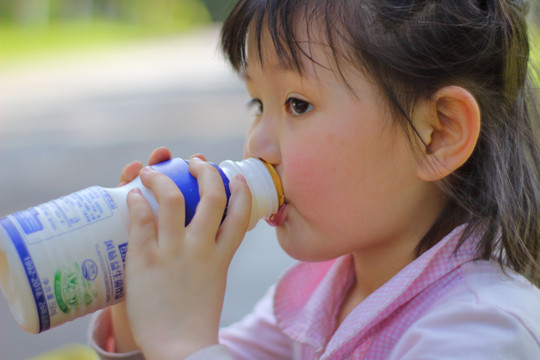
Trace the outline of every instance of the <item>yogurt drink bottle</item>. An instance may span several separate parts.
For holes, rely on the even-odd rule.
[[[90,187],[60,198],[5,217],[0,220],[0,287],[15,318],[22,328],[31,333],[38,333],[123,300],[124,296],[124,265],[128,244],[129,215],[126,202],[127,193],[135,187],[140,188],[156,214],[158,205],[153,193],[137,179],[119,188]],[[253,228],[259,219],[276,213],[284,198],[280,180],[275,169],[269,164],[254,158],[237,161],[226,160],[217,166],[229,197],[229,180],[238,172],[244,176],[252,194],[252,209],[249,228]],[[158,171],[162,172],[174,180],[184,195],[186,206],[185,225],[190,222],[200,199],[197,181],[188,171],[188,161],[176,158],[153,166]]]

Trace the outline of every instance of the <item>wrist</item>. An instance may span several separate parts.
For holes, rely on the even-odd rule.
[[[147,360],[175,360],[184,359],[204,349],[218,344],[218,342],[206,341],[163,341],[155,342],[146,346],[142,346],[142,351]]]
[[[122,302],[111,307],[109,311],[111,311],[112,328],[113,332],[114,340],[114,352],[123,353],[138,350],[138,346],[135,342],[129,323],[126,308],[125,302]]]

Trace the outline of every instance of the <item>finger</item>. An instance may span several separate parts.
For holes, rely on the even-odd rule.
[[[141,180],[143,184],[152,191],[159,205],[158,211],[157,224],[159,233],[158,246],[165,251],[170,252],[178,250],[181,246],[180,240],[185,232],[185,205],[183,195],[176,184],[167,176],[159,172],[154,170],[150,167],[145,167],[141,173]]]
[[[210,164],[202,161],[195,156],[188,164],[190,172],[197,180],[199,188],[200,199],[195,216],[189,225],[199,236],[209,239],[215,239],[218,230],[227,204],[227,198],[223,181],[217,169]]]
[[[149,158],[148,165],[152,165],[171,159],[171,153],[169,149],[165,147],[160,147],[154,150],[153,150]]]
[[[124,167],[121,173],[120,178],[120,182],[119,186],[125,185],[126,184],[130,182],[137,177],[139,173],[143,166],[141,162],[137,161],[133,161]]]
[[[224,251],[230,261],[238,248],[248,229],[250,220],[252,200],[252,196],[246,181],[244,177],[240,175],[235,175],[231,180],[229,184],[231,195],[225,219],[219,230],[217,240],[218,247]]]
[[[127,203],[129,211],[130,220],[129,235],[130,233],[129,248],[129,253],[137,254],[142,251],[146,251],[153,246],[155,246],[157,241],[157,228],[155,216],[150,206],[138,187],[130,191],[127,196]]]
[[[191,155],[189,159],[198,158],[204,161],[207,161],[207,158],[203,155],[199,153],[197,153],[192,155]]]

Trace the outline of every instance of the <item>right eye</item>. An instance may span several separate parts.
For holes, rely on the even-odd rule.
[[[263,109],[263,105],[261,100],[257,98],[253,98],[248,102],[247,107],[250,110],[254,110],[254,116],[258,116],[262,115]]]
[[[287,112],[294,116],[300,116],[312,110],[313,109],[313,105],[303,100],[293,97],[289,97],[286,101],[284,105],[285,105]]]

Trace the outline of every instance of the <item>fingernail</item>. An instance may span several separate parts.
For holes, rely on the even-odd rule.
[[[242,174],[237,174],[233,176],[233,179],[236,179],[236,181],[240,181],[241,182],[247,184],[247,182],[245,178]]]
[[[237,175],[234,175],[229,184],[231,184],[229,186],[231,191],[236,192],[240,183],[243,183],[247,185],[247,182],[244,176],[240,174],[235,174]]]
[[[141,195],[142,197],[142,191],[138,188],[134,188],[130,190],[128,194],[131,193],[133,195]]]
[[[140,171],[148,172],[152,172],[156,170],[151,166],[146,166]]]

